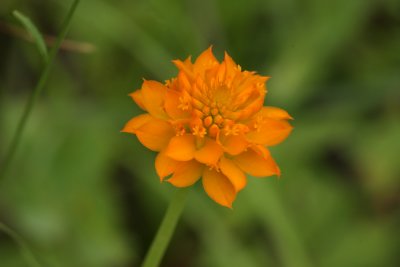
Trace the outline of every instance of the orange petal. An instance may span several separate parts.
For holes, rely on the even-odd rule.
[[[166,149],[166,155],[175,160],[182,161],[187,161],[193,159],[196,150],[195,141],[195,137],[191,134],[187,134],[180,136],[176,136],[171,139]]]
[[[164,110],[164,103],[166,91],[166,87],[162,84],[158,82],[154,81],[150,81],[144,80],[141,91],[143,103],[149,113],[155,117],[164,119],[168,117],[167,116]]]
[[[265,106],[257,113],[256,117],[258,115],[276,120],[284,120],[293,119],[288,113],[288,112],[282,109],[275,107],[269,106]]]
[[[258,177],[262,177],[274,175],[280,175],[279,167],[277,165],[267,149],[263,148],[262,152],[258,147],[259,154],[252,148],[241,154],[234,157],[233,160],[236,164],[238,166],[245,172],[253,176]]]
[[[216,77],[217,81],[221,82],[225,81],[226,73],[226,65],[224,64],[220,64],[217,70]]]
[[[202,180],[203,186],[206,192],[209,196],[211,198],[216,202],[221,205],[232,209],[232,204],[236,196],[236,191],[233,185],[227,177],[220,172],[214,170],[210,170],[206,168],[204,171]]]
[[[224,62],[226,66],[226,79],[232,81],[236,73],[237,71],[238,73],[238,67],[237,65],[229,55],[227,52],[225,52],[224,57]]]
[[[121,132],[136,134],[137,129],[139,128],[146,123],[154,119],[151,115],[146,113],[147,114],[142,114],[135,117],[128,121],[125,125]]]
[[[193,185],[197,180],[199,180],[203,172],[204,167],[205,166],[200,163],[194,160],[191,161],[179,163],[172,177],[170,179],[166,180],[177,187],[185,187]]]
[[[238,192],[245,187],[247,180],[246,182],[246,177],[242,170],[231,160],[224,157],[222,157],[219,164],[221,171],[230,181],[234,186],[236,190],[236,192]]]
[[[253,143],[260,144],[268,146],[272,146],[280,143],[286,139],[292,130],[293,128],[287,121],[283,120],[276,120],[265,118],[263,123],[259,127],[259,128],[255,130],[250,132],[246,135],[248,140]]]
[[[165,105],[164,103],[165,110],[170,117],[174,119],[179,119],[188,118],[190,117],[190,113],[186,110],[186,111],[179,108],[177,107],[181,104],[179,99],[181,96],[178,91],[172,90],[167,90],[167,92],[165,98]]]
[[[196,160],[202,163],[210,165],[213,165],[217,163],[219,159],[223,154],[223,150],[220,145],[216,143],[217,142],[211,139],[207,138],[205,140],[204,146],[195,152],[194,157]]]
[[[258,154],[263,157],[263,158],[267,160],[271,160],[272,161],[271,165],[276,167],[276,174],[279,178],[281,174],[281,172],[279,166],[277,165],[270,152],[267,148],[261,145],[253,145],[251,148]]]
[[[243,135],[232,135],[226,136],[225,136],[224,132],[220,133],[218,137],[218,141],[222,146],[225,152],[226,152],[232,155],[237,155],[241,153],[248,147],[248,143],[246,139]]]
[[[185,72],[189,77],[194,78],[193,75],[192,68],[193,70],[193,65],[191,61],[191,57],[189,56],[186,60],[182,62],[181,60],[174,60],[172,61],[178,69]]]
[[[154,118],[153,118],[139,127],[135,132],[139,140],[143,145],[151,150],[156,151],[160,151],[165,148],[168,144],[170,140],[175,134],[175,132],[171,125],[165,121]]]
[[[129,94],[137,105],[142,109],[146,111],[147,111],[145,106],[144,106],[142,93],[140,89],[134,92],[130,94]]]
[[[188,77],[185,73],[185,72],[182,71],[178,73],[178,77],[177,77],[180,88],[184,91],[186,91],[190,90],[191,86],[191,84]]]
[[[165,151],[161,151],[157,156],[155,160],[155,168],[157,173],[160,178],[160,181],[163,181],[165,177],[166,177],[174,172],[178,164],[178,162],[172,159],[165,155]]]
[[[194,69],[195,73],[204,73],[204,71],[218,64],[219,64],[217,60],[213,54],[212,50],[212,46],[211,45],[208,49],[201,53],[201,54],[196,60],[194,64]]]

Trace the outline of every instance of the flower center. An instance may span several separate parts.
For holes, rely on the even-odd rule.
[[[200,138],[209,137],[213,139],[222,134],[225,136],[233,135],[237,135],[248,132],[249,128],[244,124],[250,117],[262,107],[265,94],[264,82],[254,82],[248,73],[242,77],[235,80],[231,79],[224,80],[220,80],[214,77],[208,77],[208,79],[204,79],[199,76],[191,81],[182,73],[179,80],[179,86],[181,89],[181,95],[178,100],[178,108],[183,111],[191,114],[191,118],[183,122],[179,122],[181,125],[177,131],[177,135],[184,133],[190,133]]]
[[[215,100],[203,101],[207,103],[205,104],[192,96],[192,104],[187,104],[187,101],[183,103],[183,99],[178,107],[182,110],[189,110],[188,105],[192,106],[192,118],[189,124],[186,128],[188,132],[198,137],[203,138],[207,136],[214,139],[221,131],[225,136],[232,135],[239,135],[240,133],[248,130],[247,126],[235,122],[235,120],[229,119],[225,117],[230,113],[224,102],[228,99],[219,99],[219,102]]]

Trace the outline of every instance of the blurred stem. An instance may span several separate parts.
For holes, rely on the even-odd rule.
[[[183,210],[185,203],[189,190],[188,188],[177,189],[170,203],[155,237],[152,243],[150,248],[147,253],[144,261],[141,267],[154,267],[159,266],[164,254],[167,247],[171,239],[173,233],[175,229],[180,216]]]
[[[19,144],[29,116],[38,97],[42,93],[43,89],[47,82],[48,77],[56,55],[69,29],[70,23],[77,6],[81,0],[74,0],[64,21],[61,28],[61,31],[54,44],[50,52],[49,59],[46,64],[42,72],[39,80],[36,86],[32,92],[26,105],[22,115],[19,121],[17,128],[3,162],[2,167],[0,170],[0,180],[3,179],[12,161]]]
[[[274,240],[277,247],[277,251],[282,261],[282,266],[289,267],[312,267],[313,265],[306,251],[306,248],[294,225],[281,200],[277,193],[277,188],[272,187],[271,184],[266,184],[254,188],[252,194],[249,194],[249,200],[255,212],[259,217],[267,225],[271,232]],[[262,201],[260,198],[262,195]]]
[[[20,236],[14,231],[10,228],[4,224],[0,222],[0,230],[4,232],[10,236],[18,245],[21,251],[21,253],[24,258],[28,264],[29,266],[36,267],[42,267],[36,259],[33,253],[29,248],[29,247],[21,236]]]

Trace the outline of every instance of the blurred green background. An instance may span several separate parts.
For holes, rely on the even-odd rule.
[[[225,49],[245,69],[271,76],[266,104],[285,108],[294,118],[295,130],[287,141],[271,150],[282,170],[282,178],[249,179],[248,186],[239,194],[232,211],[217,205],[207,197],[199,184],[194,187],[162,266],[206,266],[349,267],[400,266],[400,0],[341,0],[331,1],[309,0],[242,1],[222,0],[154,0],[140,1],[84,0],[78,7],[67,39],[77,43],[67,44],[61,49],[44,92],[35,107],[8,176],[0,182],[0,220],[23,236],[43,266],[121,267],[138,266],[151,241],[174,190],[169,183],[160,184],[153,166],[155,154],[143,148],[135,137],[119,132],[124,123],[141,112],[126,94],[140,87],[143,78],[163,81],[177,74],[170,60],[198,55],[212,43],[217,57],[221,60]],[[44,65],[34,45],[26,41],[15,27],[22,28],[11,14],[15,8],[30,17],[42,33],[50,37],[57,35],[72,0],[0,0],[0,160],[4,155],[27,99]],[[16,243],[6,234],[0,232],[0,267],[27,266]]]

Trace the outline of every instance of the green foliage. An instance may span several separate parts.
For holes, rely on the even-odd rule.
[[[196,56],[211,44],[220,60],[226,49],[243,68],[271,76],[266,104],[284,107],[294,118],[294,133],[281,145],[271,149],[282,170],[282,177],[262,179],[249,177],[247,187],[239,194],[232,211],[218,206],[207,197],[199,184],[194,187],[162,266],[233,266],[332,267],[399,266],[399,253],[400,137],[400,14],[399,1],[348,0],[330,1],[264,1],[260,0],[120,1],[86,0],[79,6],[67,39],[77,41],[77,46],[63,47],[50,75],[47,88],[35,107],[8,176],[0,184],[0,219],[24,237],[44,265],[60,267],[137,266],[147,250],[174,190],[170,184],[160,183],[154,170],[154,154],[141,146],[135,137],[118,132],[126,121],[141,112],[127,95],[141,86],[142,78],[164,80],[177,73],[171,59]],[[14,34],[0,31],[0,159],[4,155],[27,97],[37,81],[40,65],[31,48]],[[8,1],[0,3],[0,23],[12,23],[11,10],[24,10],[46,35],[56,35],[59,23],[72,1]],[[6,235],[0,234],[0,266],[26,266],[15,243]],[[79,45],[88,42],[97,48],[91,54],[81,50]]]
[[[36,259],[36,258],[31,251],[29,247],[21,236],[10,228],[4,224],[0,222],[0,231],[7,234],[10,238],[12,238],[19,247],[21,251],[22,256],[29,265],[29,266],[34,267],[39,267],[41,266]]]

